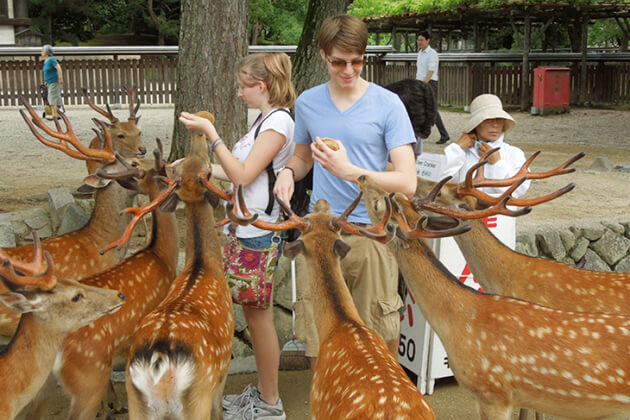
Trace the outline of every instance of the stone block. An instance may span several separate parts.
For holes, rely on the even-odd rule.
[[[598,254],[609,266],[613,266],[627,254],[628,249],[630,249],[630,239],[627,238],[612,231],[607,229],[600,239],[590,244],[590,248]]]
[[[70,190],[66,188],[61,188],[57,189],[48,190],[48,199],[50,218],[53,230],[56,231],[60,224],[67,206],[74,202],[74,198],[70,192]]]
[[[292,310],[292,290],[290,268],[290,259],[283,257],[281,257],[273,278],[274,284],[274,304],[288,310]]]
[[[577,239],[576,244],[570,252],[570,257],[576,262],[583,258],[590,244],[589,240],[583,237]]]
[[[605,157],[597,157],[588,169],[588,171],[603,172],[609,172],[612,170],[613,166],[612,162],[607,158]]]
[[[84,210],[81,206],[73,202],[67,206],[63,214],[57,234],[59,236],[79,230],[86,226],[92,216]]]
[[[292,338],[292,313],[280,307],[274,307],[274,322],[278,337],[280,343],[284,343],[288,341]]]
[[[601,236],[605,233],[606,229],[603,225],[598,225],[600,226],[591,226],[582,228],[582,236],[589,240],[590,241],[595,241],[601,238]]]
[[[559,231],[560,238],[566,251],[570,251],[574,246],[576,242],[576,237],[572,231],[568,229],[563,229]]]
[[[235,331],[239,333],[243,332],[247,327],[247,323],[245,319],[243,311],[242,306],[238,304],[234,304],[233,307],[234,316],[235,322]]]
[[[584,269],[589,270],[596,271],[607,272],[611,271],[610,268],[603,259],[601,259],[592,249],[587,249],[584,257],[586,261],[585,262]]]
[[[15,233],[11,224],[9,223],[7,224],[0,224],[0,248],[9,248],[16,247]]]
[[[630,255],[628,255],[617,263],[614,270],[615,272],[619,272],[630,273]]]
[[[47,211],[41,208],[33,208],[25,210],[8,213],[11,221],[11,224],[16,236],[16,242],[18,246],[32,242],[32,237],[31,232],[34,230],[38,232],[40,239],[45,239],[52,236],[52,230],[48,213]]]
[[[252,355],[244,357],[232,359],[228,371],[228,375],[237,374],[241,374],[252,373],[257,372],[255,357]]]
[[[232,354],[232,358],[235,359],[241,358],[253,355],[253,349],[249,345],[239,338],[235,337],[233,341]]]
[[[538,249],[536,245],[536,235],[532,233],[528,232],[524,232],[517,235],[515,248],[517,252],[526,255],[534,257],[538,257],[539,253]]]
[[[606,221],[602,221],[601,224],[612,231],[617,234],[622,235],[624,234],[625,230],[624,226],[620,223],[610,222]]]
[[[548,231],[539,232],[536,236],[538,245],[542,251],[553,259],[557,261],[561,261],[565,258],[566,254],[566,250],[563,245],[558,232],[553,230],[546,230]]]
[[[615,170],[616,169],[622,172],[630,173],[630,163],[623,163],[615,166]]]

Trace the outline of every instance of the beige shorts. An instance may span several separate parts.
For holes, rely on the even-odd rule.
[[[386,343],[398,338],[400,331],[400,318],[398,309],[404,305],[397,292],[398,274],[398,268],[395,258],[386,246],[368,238],[351,235],[343,235],[343,239],[352,249],[341,262],[342,271],[360,317],[368,327],[378,334]],[[300,255],[296,261],[298,298],[295,304],[296,320],[296,333],[299,340],[306,343],[306,356],[317,357],[319,350],[319,342],[313,316],[313,307],[310,299],[308,270],[304,257]]]

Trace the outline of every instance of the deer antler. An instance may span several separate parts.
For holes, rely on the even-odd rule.
[[[103,150],[97,149],[92,149],[81,144],[77,138],[68,119],[64,113],[59,113],[66,127],[66,131],[62,132],[59,124],[57,124],[57,131],[53,131],[43,122],[29,103],[21,96],[20,101],[32,117],[32,121],[29,119],[24,111],[20,109],[20,113],[31,130],[38,140],[48,146],[62,151],[72,157],[84,160],[106,161],[111,163],[116,159],[111,144],[108,131],[104,125],[99,122],[105,133],[105,147]],[[45,138],[35,127],[34,123],[48,135],[59,140],[58,143]],[[73,146],[76,150],[69,147],[68,143]]]
[[[393,208],[393,216],[396,220],[399,227],[399,231],[406,239],[411,240],[419,238],[438,238],[462,234],[470,230],[472,226],[466,225],[462,225],[451,228],[436,230],[430,230],[426,229],[426,222],[428,221],[428,217],[424,215],[418,220],[415,227],[411,229],[404,214],[399,204],[396,200],[394,192],[385,198],[386,202],[390,201]]]
[[[33,260],[29,263],[18,261],[14,261],[0,248],[0,257],[3,261],[0,265],[0,275],[6,281],[16,286],[36,286],[43,290],[48,291],[55,287],[57,279],[54,275],[54,265],[49,252],[42,249],[41,242],[37,233],[33,230],[34,247]],[[22,274],[17,274],[16,269]]]
[[[457,193],[463,195],[470,195],[485,203],[490,203],[491,206],[482,210],[462,210],[452,209],[441,206],[435,202],[436,197],[441,189],[452,177],[447,177],[438,182],[427,197],[421,198],[415,197],[410,201],[415,211],[425,210],[460,219],[475,219],[487,217],[499,214],[515,217],[529,213],[532,209],[527,207],[517,210],[508,209],[507,206],[512,199],[511,194],[527,179],[523,178],[509,188],[499,197],[492,197],[472,187],[467,184],[463,187],[458,187]]]
[[[94,104],[89,97],[86,88],[82,87],[81,89],[83,93],[84,98],[90,107],[97,112],[106,118],[109,119],[112,124],[118,122],[119,120],[112,112],[110,106],[106,102],[107,111],[106,111],[99,107]]]
[[[126,90],[129,100],[129,119],[137,119],[140,117],[137,117],[137,112],[140,106],[140,102],[137,103],[134,108],[134,103],[136,99],[137,89],[136,85],[131,88],[124,86],[125,91]]]
[[[241,225],[250,224],[245,221],[251,220],[251,224],[261,229],[271,231],[280,231],[295,228],[305,231],[310,230],[310,222],[306,219],[301,218],[294,213],[287,204],[274,195],[274,197],[284,211],[290,218],[280,223],[275,223],[258,220],[258,214],[252,215],[247,208],[243,196],[242,185],[238,184],[236,192],[238,200],[238,207],[244,217],[242,218],[235,214],[234,209],[234,201],[228,202],[226,206],[226,213],[229,219],[236,224]]]
[[[168,198],[175,189],[181,183],[181,177],[177,176],[173,179],[161,176],[155,177],[170,185],[154,200],[145,206],[141,207],[130,207],[122,211],[125,213],[133,213],[132,219],[120,239],[110,244],[100,251],[101,255],[114,248],[119,249],[126,245],[131,236],[133,230],[139,221],[147,214],[154,210]]]
[[[359,236],[364,236],[382,243],[387,243],[392,239],[396,231],[395,226],[389,222],[392,212],[391,202],[386,201],[385,213],[380,223],[370,228],[360,228],[347,220],[348,217],[357,206],[364,194],[360,191],[358,195],[346,210],[339,217],[331,219],[330,225],[333,230],[341,230]]]
[[[500,149],[495,148],[485,153],[480,159],[479,166],[475,165],[478,170],[472,183],[476,187],[506,187],[511,185],[523,177],[525,177],[530,180],[543,179],[558,175],[561,175],[574,172],[576,168],[568,168],[568,166],[585,156],[585,152],[581,152],[572,157],[556,168],[545,172],[530,172],[529,167],[533,161],[541,152],[537,151],[529,157],[516,174],[509,178],[503,179],[486,179],[484,176],[484,165],[490,155]],[[473,173],[469,171],[466,177],[468,183],[468,177]]]

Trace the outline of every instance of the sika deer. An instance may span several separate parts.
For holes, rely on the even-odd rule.
[[[137,157],[142,156],[146,153],[146,149],[141,142],[141,132],[138,126],[140,116],[136,115],[140,105],[139,101],[134,105],[137,92],[136,88],[129,88],[125,87],[129,100],[129,117],[127,122],[122,122],[114,115],[108,103],[106,105],[107,111],[95,105],[89,97],[86,88],[81,88],[85,100],[91,108],[109,120],[108,128],[111,134],[113,147],[122,157]],[[90,142],[89,147],[95,149],[102,148],[102,141],[98,136]],[[86,163],[89,174],[93,174],[99,166],[93,162],[87,161]]]
[[[127,364],[126,381],[130,419],[200,419],[221,418],[221,398],[231,356],[234,325],[231,296],[222,271],[222,254],[214,224],[213,212],[206,199],[217,200],[215,194],[221,194],[216,188],[211,193],[207,188],[213,188],[207,181],[211,173],[205,136],[193,132],[189,156],[178,165],[176,174],[171,179],[163,178],[173,187],[178,188],[177,193],[163,198],[164,206],[174,209],[179,196],[186,204],[187,236],[186,263],[182,272],[174,281],[167,296],[159,306],[143,319],[134,336]],[[208,113],[202,113],[207,119],[214,120]]]
[[[630,314],[630,273],[598,272],[580,269],[555,261],[527,256],[514,251],[503,245],[488,229],[482,220],[473,219],[464,221],[473,228],[466,234],[454,238],[476,278],[485,290],[492,293],[519,298],[563,310]],[[454,213],[437,209],[433,210],[464,219],[475,218],[475,212],[468,213],[464,208],[477,209],[496,201],[494,197],[479,195],[470,182],[471,177],[464,185],[448,184],[442,187],[440,195],[435,198],[436,202],[458,211]],[[582,155],[578,155],[554,170],[545,173],[549,176],[570,172],[566,167]],[[533,200],[527,200],[510,198],[508,204],[517,206],[538,204]],[[424,195],[432,185],[428,181],[419,181],[417,194]],[[486,180],[479,173],[475,179],[475,184],[479,186],[496,180]],[[513,183],[514,179],[505,181],[504,186]],[[537,176],[529,173],[528,177]],[[418,208],[424,207],[419,203]]]
[[[449,363],[459,383],[474,394],[482,419],[508,419],[513,407],[525,407],[560,416],[581,419],[590,419],[630,412],[630,317],[610,314],[560,311],[521,300],[502,296],[481,294],[461,284],[440,262],[424,240],[396,240],[390,243],[405,279],[423,314],[442,341],[449,357]],[[395,195],[394,215],[402,236],[419,237],[426,235],[417,223],[420,218],[406,197]],[[358,179],[371,219],[378,222],[383,216],[383,203],[390,197],[365,175]],[[412,231],[408,225],[419,226]]]
[[[129,166],[126,172],[118,174],[96,173],[104,177],[114,179],[133,179],[126,184],[134,185],[133,178],[139,178],[138,188],[153,201],[143,208],[126,209],[136,214],[121,240],[106,248],[122,247],[129,238],[134,227],[143,215],[153,211],[153,221],[152,238],[147,247],[126,258],[113,268],[82,280],[82,284],[123,291],[127,298],[127,304],[115,314],[101,318],[90,325],[70,333],[64,342],[55,365],[54,373],[71,399],[71,403],[68,418],[75,420],[94,420],[106,392],[113,365],[126,360],[134,331],[144,316],[157,306],[165,297],[176,274],[178,251],[176,222],[173,213],[156,211],[157,203],[172,192],[173,187],[164,191],[156,175],[166,175],[165,164],[161,159],[161,143],[160,150],[155,151],[155,168],[145,171]]]
[[[9,308],[22,314],[17,332],[5,350],[0,355],[0,376],[2,380],[0,404],[0,419],[14,419],[19,412],[36,394],[47,378],[62,342],[70,331],[88,324],[102,316],[117,311],[122,305],[125,299],[123,294],[114,290],[108,290],[80,284],[69,280],[59,280],[55,277],[52,259],[47,251],[43,251],[38,236],[34,234],[34,257],[32,263],[25,263],[11,258],[0,249],[0,257],[3,261],[0,267],[0,278],[8,290],[0,293],[0,301]]]
[[[99,250],[118,238],[124,231],[130,219],[128,216],[121,217],[117,214],[123,209],[130,206],[137,192],[131,192],[109,180],[104,180],[89,175],[85,180],[84,190],[94,191],[95,207],[89,223],[80,230],[44,241],[43,248],[48,251],[56,262],[56,276],[63,279],[81,279],[109,269],[118,263],[124,256],[125,250],[116,251],[104,256],[99,256]],[[109,131],[102,124],[103,133],[96,133],[103,137],[104,149],[91,149],[82,145],[76,137],[65,114],[60,115],[66,126],[64,133],[58,125],[57,131],[50,129],[39,117],[31,105],[21,98],[22,103],[34,121],[34,124],[22,109],[20,113],[37,139],[46,145],[60,150],[72,157],[82,160],[100,162],[105,171],[119,171],[121,167],[116,161]],[[14,334],[19,318],[18,314],[0,307],[0,335],[10,337]],[[27,245],[21,247],[4,249],[6,253],[14,259],[27,261],[33,258],[33,245]],[[35,125],[52,137],[57,138],[59,142],[49,140],[38,131]],[[5,289],[0,286],[0,291]]]
[[[284,246],[284,252],[290,259],[302,252],[309,267],[312,297],[320,304],[314,313],[318,336],[321,344],[310,390],[311,419],[435,419],[434,413],[420,392],[411,382],[382,339],[366,326],[359,316],[341,272],[340,260],[350,251],[349,246],[341,239],[340,231],[373,237],[378,240],[387,241],[386,237],[393,235],[394,231],[385,232],[386,216],[380,226],[367,230],[360,230],[346,219],[359,202],[360,195],[340,217],[329,214],[329,203],[321,199],[315,204],[313,213],[302,219],[294,214],[284,202],[278,201],[290,219],[280,224],[273,224],[255,220],[255,216],[247,221],[260,228],[275,231],[298,227],[302,232],[302,237]],[[247,212],[240,187],[238,191],[240,211],[246,216],[252,216]],[[238,224],[230,202],[227,209],[228,215]]]

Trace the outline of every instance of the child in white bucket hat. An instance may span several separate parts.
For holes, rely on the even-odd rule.
[[[515,175],[526,160],[522,150],[505,142],[504,137],[515,125],[515,121],[508,113],[503,110],[501,100],[493,94],[484,94],[477,96],[470,104],[470,117],[464,129],[464,133],[457,141],[444,149],[445,157],[445,165],[440,177],[453,176],[452,182],[459,183],[464,181],[467,170],[479,161],[480,156],[491,149],[499,147],[500,149],[488,158],[489,162],[485,167],[484,172],[485,177],[491,179],[505,179]],[[531,182],[527,180],[511,196],[519,197],[525,194]],[[483,192],[496,196],[500,195],[507,188],[482,188]]]

